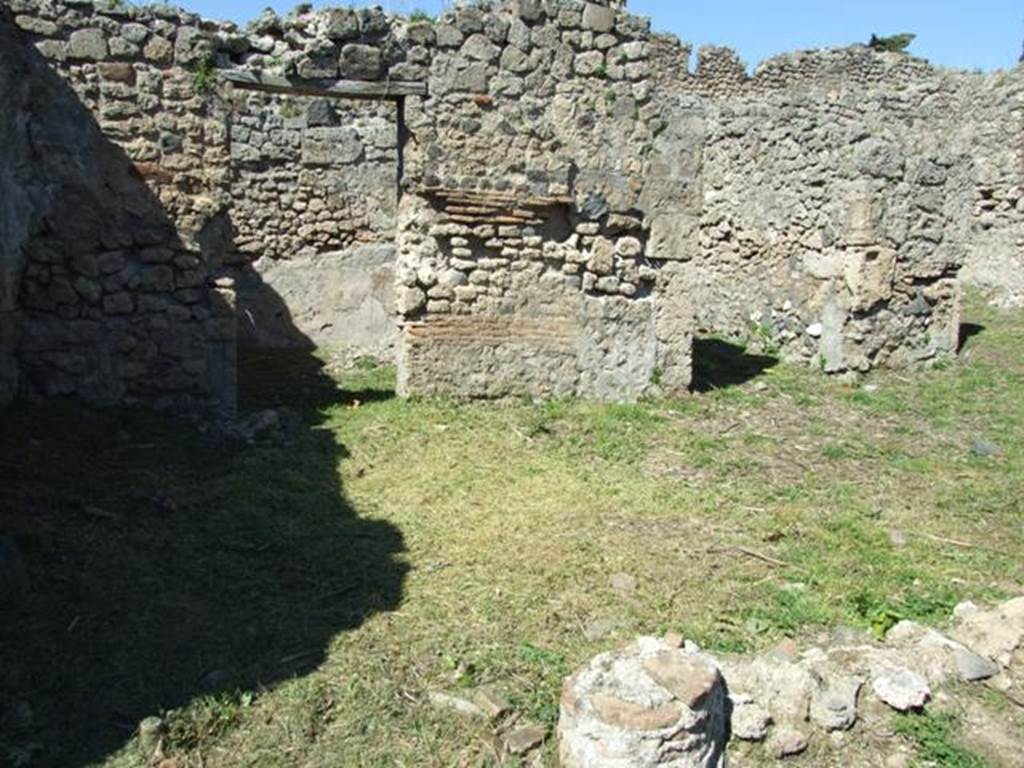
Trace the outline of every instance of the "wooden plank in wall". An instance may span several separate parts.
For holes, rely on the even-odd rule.
[[[336,98],[373,99],[396,99],[406,96],[427,95],[427,86],[425,82],[405,81],[312,80],[294,79],[269,73],[240,70],[220,70],[219,76],[241,88],[288,95]]]

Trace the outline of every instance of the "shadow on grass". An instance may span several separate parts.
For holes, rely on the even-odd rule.
[[[223,442],[164,416],[124,411],[91,412],[66,402],[14,406],[0,413],[0,471],[17,482],[0,485],[0,535],[13,538],[27,563],[31,592],[3,607],[0,634],[0,762],[13,755],[31,758],[30,765],[83,766],[102,760],[128,743],[141,719],[207,699],[218,715],[209,722],[197,722],[195,714],[170,717],[166,750],[172,754],[202,750],[204,740],[230,724],[250,693],[313,670],[323,661],[332,637],[357,627],[375,612],[395,609],[401,602],[406,565],[399,558],[404,549],[402,534],[389,523],[361,519],[345,499],[338,478],[338,463],[347,453],[331,431],[319,429],[325,409],[336,404],[390,398],[387,390],[344,391],[324,373],[322,363],[306,351],[241,355],[242,402],[247,409],[287,406],[294,422],[289,433],[250,445]]]
[[[960,327],[957,353],[959,353],[963,351],[971,339],[981,334],[986,330],[985,326],[972,323],[962,323]]]
[[[304,350],[242,366],[243,409],[288,408],[269,438],[249,445],[230,441],[165,415],[119,410],[96,412],[56,399],[41,405],[18,402],[0,414],[0,764],[76,768],[101,763],[128,745],[141,718],[171,712],[165,750],[200,765],[195,755],[237,720],[244,705],[262,689],[317,668],[337,634],[358,627],[371,615],[399,606],[406,572],[401,531],[385,522],[362,519],[345,498],[337,467],[347,451],[323,425],[325,412],[340,403],[386,398],[387,391],[342,392],[313,354]],[[234,251],[229,210],[212,217],[187,245],[178,237],[177,218],[150,186],[163,184],[105,135],[92,114],[0,8],[0,90],[14,106],[13,132],[17,157],[0,156],[29,201],[44,201],[18,254],[68,276],[75,258],[96,258],[117,243],[123,284],[165,269],[176,286],[208,286],[225,255]],[[209,288],[150,294],[133,315],[90,314],[82,329],[45,304],[45,283],[28,279],[28,269],[19,286],[22,390],[47,396],[78,391],[101,403],[124,402],[127,396],[173,409],[217,402],[223,415],[233,410],[236,344],[223,329],[236,309]],[[187,257],[190,267],[148,264],[141,254],[153,245]],[[5,591],[5,571],[16,560],[17,590]],[[118,372],[126,361],[140,374],[128,386]],[[188,358],[207,373],[190,374],[174,360]],[[117,764],[146,765],[151,755],[137,754]],[[199,317],[218,326],[215,342]],[[292,321],[282,298],[277,297],[284,322]],[[52,364],[51,347],[67,365]]]
[[[750,354],[741,346],[723,340],[711,338],[696,338],[694,342],[693,355],[693,391],[702,393],[741,385],[755,378],[778,364],[778,358],[771,356]]]

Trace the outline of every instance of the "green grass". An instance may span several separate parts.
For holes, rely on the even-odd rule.
[[[37,765],[128,767],[145,765],[132,731],[143,717],[161,714],[169,726],[162,749],[179,766],[476,766],[501,764],[490,728],[428,705],[430,691],[468,694],[475,685],[495,686],[529,719],[554,726],[561,679],[591,657],[637,634],[677,630],[714,650],[761,650],[841,624],[881,631],[901,617],[939,624],[960,599],[991,600],[1018,593],[1024,578],[1024,541],[1019,506],[1024,478],[1024,367],[1019,354],[1024,318],[971,304],[969,317],[987,328],[969,341],[962,359],[937,371],[872,375],[866,389],[706,343],[699,395],[619,407],[574,401],[457,404],[443,400],[394,399],[392,370],[366,361],[338,375],[309,353],[245,358],[241,395],[246,410],[287,406],[295,424],[283,435],[251,445],[231,444],[166,417],[140,412],[87,412],[69,403],[19,404],[0,413],[0,470],[16,481],[0,483],[0,534],[14,537],[27,560],[35,591],[0,626],[0,669],[0,711],[27,701],[32,719],[0,727],[0,751],[33,749]],[[637,578],[635,593],[617,594],[608,579],[621,571]],[[969,450],[978,438],[998,444],[999,455],[980,459]]]
[[[895,729],[897,733],[906,737],[916,746],[919,759],[924,764],[937,766],[941,768],[991,768],[992,763],[957,743],[957,729],[955,719],[950,713],[937,714],[927,713],[901,716],[896,722]]]

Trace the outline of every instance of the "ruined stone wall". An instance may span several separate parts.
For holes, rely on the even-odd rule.
[[[401,391],[485,396],[574,394],[604,399],[633,400],[652,390],[660,372],[662,386],[680,391],[689,385],[690,312],[660,299],[672,293],[667,236],[675,221],[696,218],[695,168],[677,169],[677,158],[696,151],[699,133],[684,135],[674,146],[657,151],[655,131],[669,116],[670,102],[656,99],[651,91],[646,39],[649,31],[643,20],[598,5],[566,1],[459,8],[441,19],[424,42],[433,47],[426,98],[407,100],[409,199],[402,204],[399,309],[405,319],[399,362]]]
[[[721,103],[709,109],[700,256],[690,264],[700,329],[754,341],[791,359],[815,360],[828,372],[904,366],[956,353],[959,332],[959,304],[956,277],[962,258],[962,236],[955,235],[969,214],[969,200],[963,189],[970,179],[968,164],[933,145],[920,146],[877,110],[865,109],[866,100],[848,95],[822,101],[812,94],[789,93]]]
[[[1019,133],[1002,105],[1019,121],[1019,70],[986,92],[967,73],[938,73],[914,59],[862,49],[796,54],[767,62],[752,79],[724,49],[702,49],[696,73],[686,71],[689,49],[625,12],[620,2],[525,0],[461,4],[432,23],[393,18],[376,9],[265,14],[244,31],[165,6],[136,8],[105,0],[6,0],[18,28],[98,128],[95,135],[144,195],[94,195],[89,220],[105,234],[54,250],[41,229],[4,237],[6,289],[18,282],[21,341],[0,340],[0,381],[13,382],[16,367],[34,370],[28,390],[81,394],[96,402],[233,402],[234,343],[341,346],[387,355],[396,325],[401,391],[483,396],[574,394],[621,401],[689,386],[693,321],[709,332],[760,337],[796,359],[818,358],[828,371],[917,364],[954,351],[958,301],[953,278],[976,229],[1004,244],[1019,242],[1019,161]],[[385,100],[351,104],[322,98],[339,79],[379,83]],[[125,217],[163,217],[159,236],[123,233]],[[270,81],[319,97],[267,95]],[[224,84],[226,71],[254,73],[248,86]],[[0,153],[0,185],[11,185],[10,153]],[[91,163],[100,152],[79,142]],[[13,270],[27,252],[33,264]],[[102,172],[83,176],[105,184]],[[154,210],[135,211],[148,198]]]
[[[1020,214],[1024,169],[1024,66],[1006,72],[978,73],[941,69],[908,55],[873,51],[865,46],[789,53],[764,61],[751,76],[732,49],[704,46],[699,52],[696,71],[688,72],[688,59],[680,59],[678,41],[664,36],[655,39],[652,53],[661,88],[699,94],[711,104],[763,105],[784,121],[786,112],[777,108],[779,98],[787,93],[806,105],[808,99],[818,102],[826,114],[831,100],[849,101],[852,113],[861,115],[870,131],[896,131],[905,143],[937,145],[948,158],[964,157],[974,167],[970,176],[959,175],[963,183],[949,188],[948,193],[972,198],[968,227],[958,226],[950,239],[959,238],[964,251],[961,278],[966,285],[983,288],[998,303],[1009,306],[1024,304],[1024,232]]]
[[[962,277],[967,284],[980,287],[1000,305],[1008,307],[1024,307],[1024,67],[1018,66],[1014,71],[979,75],[965,75],[958,79],[962,105],[949,116],[954,125],[951,133],[960,146],[972,156],[976,165],[971,233]]]
[[[910,56],[872,51],[865,46],[788,54],[763,62],[752,76],[731,49],[706,47],[698,52],[698,68],[690,74],[673,38],[660,37],[652,43],[660,89],[699,95],[708,109],[701,258],[689,272],[701,297],[695,302],[701,330],[741,338],[796,359],[818,358],[828,370],[908,364],[955,350],[956,304],[952,282],[958,264],[967,265],[962,274],[965,284],[984,287],[1001,303],[1011,304],[1024,299],[1024,240],[1019,211],[1022,184],[1021,119],[1022,69],[986,75],[938,69]],[[858,269],[833,254],[842,244],[843,221],[867,196],[872,197],[882,241],[898,253],[891,289],[884,290],[868,323],[858,318],[850,294],[863,280],[836,279],[845,270]],[[922,163],[940,166],[944,180],[929,191],[910,175]],[[891,153],[895,169],[879,174],[863,166],[863,154],[873,152]],[[829,329],[842,317],[843,343],[829,342]],[[825,300],[841,282],[846,298]],[[825,311],[835,301],[845,309]]]

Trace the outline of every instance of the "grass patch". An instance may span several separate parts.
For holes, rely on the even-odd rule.
[[[930,713],[899,716],[894,727],[897,733],[907,738],[915,745],[919,759],[926,765],[933,765],[942,768],[990,768],[993,764],[976,753],[962,747],[956,741],[956,722],[954,716],[948,713]]]
[[[19,660],[0,667],[0,719],[28,704],[33,717],[0,730],[0,749],[31,756],[37,765],[127,767],[141,764],[133,733],[142,718],[160,714],[168,724],[167,751],[182,768],[325,764],[354,766],[498,764],[490,731],[428,704],[432,690],[464,694],[479,685],[497,686],[528,719],[553,725],[562,678],[597,654],[637,635],[676,630],[717,651],[759,650],[842,623],[883,632],[902,617],[939,624],[960,599],[990,600],[1017,593],[1024,578],[1024,540],[1018,503],[1024,489],[1024,370],[1018,356],[1024,316],[971,305],[968,312],[986,331],[970,339],[962,359],[940,371],[873,375],[864,389],[715,343],[703,369],[704,390],[688,399],[619,406],[567,401],[462,404],[440,399],[402,401],[393,396],[394,370],[366,359],[341,373],[311,353],[245,355],[239,396],[246,411],[285,407],[292,415],[288,432],[250,444],[230,444],[168,417],[129,411],[93,413],[67,403],[19,404],[0,413],[0,469],[16,481],[0,484],[0,536],[13,537],[27,562],[34,592],[0,624],[0,657]],[[609,583],[616,572],[634,576],[636,589],[621,595]],[[927,743],[939,743],[940,725],[912,725]],[[995,456],[973,455],[977,439],[998,445]]]

